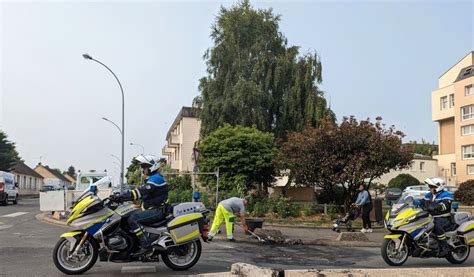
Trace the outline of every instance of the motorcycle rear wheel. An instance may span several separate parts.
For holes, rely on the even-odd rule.
[[[53,260],[56,267],[62,272],[66,274],[73,275],[81,274],[89,270],[96,263],[98,256],[98,243],[93,239],[89,239],[85,242],[80,250],[84,252],[80,255],[84,255],[85,261],[82,265],[82,261],[76,263],[69,258],[70,252],[70,243],[66,238],[61,238],[57,243],[54,249],[53,254]]]
[[[199,261],[202,251],[202,246],[200,240],[195,240],[183,245],[173,247],[172,245],[168,250],[168,253],[162,255],[162,259],[166,266],[173,270],[178,271],[188,270],[192,267]]]
[[[460,251],[453,252],[453,250],[451,250],[445,258],[451,263],[454,264],[461,264],[465,262],[469,257],[470,253],[470,249],[469,245],[463,245],[463,247],[459,247],[455,249]]]
[[[408,258],[409,254],[408,255],[409,250],[407,244],[405,243],[401,246],[400,253],[396,253],[396,248],[395,250],[396,245],[395,241],[391,239],[384,239],[384,241],[381,249],[381,253],[384,260],[388,265],[395,266],[400,266],[404,264]]]

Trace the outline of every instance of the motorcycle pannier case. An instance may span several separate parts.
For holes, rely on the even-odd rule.
[[[193,240],[200,237],[200,233],[199,222],[204,216],[200,213],[194,213],[190,214],[179,216],[170,221],[167,226],[169,231],[172,236],[172,238],[176,244],[182,243],[188,241]]]
[[[465,240],[470,246],[474,246],[474,220],[470,220],[470,221],[465,222],[458,227],[458,235],[462,236]]]

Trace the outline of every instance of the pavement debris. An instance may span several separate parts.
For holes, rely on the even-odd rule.
[[[265,240],[267,242],[268,242],[276,244],[299,245],[303,245],[303,243],[301,239],[290,239],[283,235],[281,231],[273,229],[256,229],[254,233],[258,236]]]

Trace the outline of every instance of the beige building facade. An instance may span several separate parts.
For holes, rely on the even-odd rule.
[[[374,180],[373,182],[379,183],[384,185],[388,184],[390,180],[394,178],[400,174],[410,174],[421,182],[423,182],[427,178],[438,176],[438,165],[437,160],[429,156],[425,156],[417,154],[415,154],[411,164],[409,168],[400,170],[391,170],[390,172],[383,175],[378,179]]]
[[[190,107],[182,107],[176,118],[170,128],[167,134],[165,146],[162,149],[162,154],[166,159],[171,168],[179,172],[188,172],[193,171],[194,164],[193,157],[193,151],[195,144],[199,139],[200,135],[201,122],[198,116],[199,109]]]
[[[432,120],[438,123],[438,132],[439,154],[433,157],[438,160],[438,176],[445,178],[450,185],[458,185],[463,182],[470,179],[474,179],[474,51],[468,54],[464,57],[441,76],[438,81],[438,89],[432,92]]]

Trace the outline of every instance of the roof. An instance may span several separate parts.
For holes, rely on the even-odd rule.
[[[460,62],[465,58],[470,55],[474,55],[474,51],[469,52],[467,55],[464,56],[457,62],[453,65],[447,70],[442,74],[441,74],[439,78],[440,78],[448,72],[453,68]]]
[[[413,154],[413,159],[420,160],[437,160],[431,157],[431,156],[419,154],[418,153],[414,153],[416,154]]]
[[[193,118],[198,118],[199,116],[200,108],[188,107],[183,106],[175,119],[173,123],[170,127],[167,133],[166,139],[168,139],[170,136],[172,131],[184,117]]]
[[[75,183],[76,181],[76,179],[68,174],[67,173],[62,175],[67,178],[65,179],[68,179],[71,183]]]
[[[21,161],[19,161],[13,168],[11,171],[12,171],[12,173],[30,176],[38,178],[43,178],[43,177],[31,168]]]
[[[37,167],[40,166],[44,168],[57,178],[60,180],[67,182],[70,182],[70,180],[68,179],[63,175],[61,173],[58,169],[53,169],[46,165],[47,166],[43,166],[40,162],[37,166]]]
[[[458,76],[455,81],[456,82],[472,77],[474,77],[474,65],[472,65],[467,67],[466,67],[461,70]]]

